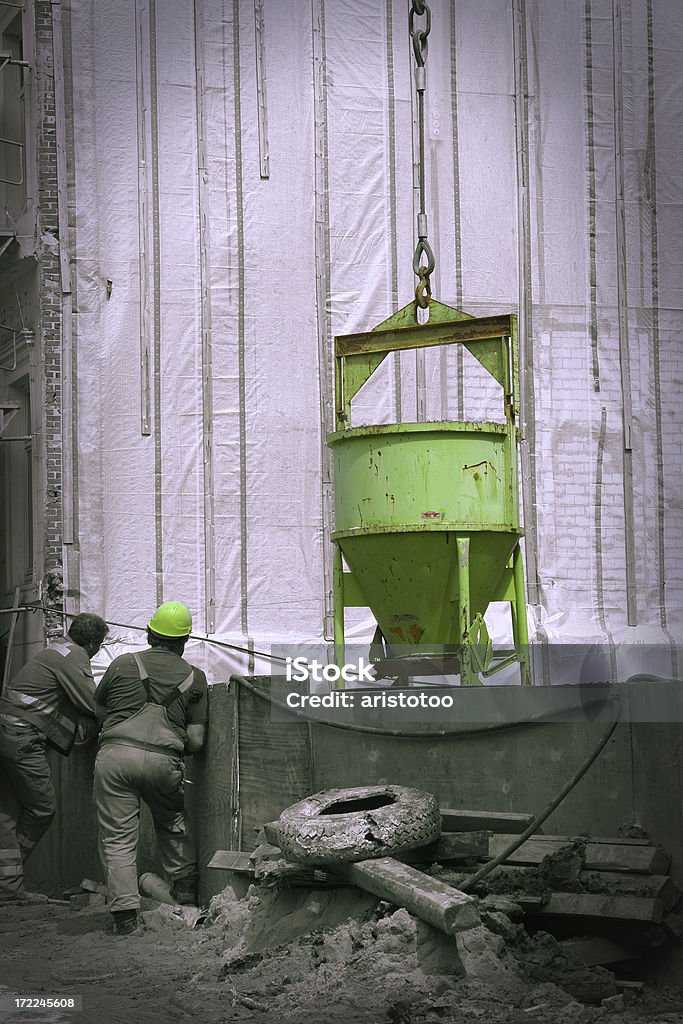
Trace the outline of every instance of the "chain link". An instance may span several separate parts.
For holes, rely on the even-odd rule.
[[[426,0],[412,0],[408,23],[416,64],[415,77],[418,105],[418,130],[419,152],[418,161],[419,183],[419,211],[417,219],[417,229],[418,241],[413,258],[413,271],[418,278],[418,282],[415,293],[417,305],[421,308],[427,308],[431,295],[430,276],[435,266],[434,255],[427,238],[427,220],[425,206],[424,96],[426,88],[426,75],[425,64],[428,48],[428,36],[431,30],[431,12]],[[415,18],[424,16],[426,20],[423,27],[416,27]]]
[[[430,245],[426,238],[419,238],[413,258],[413,271],[419,279],[415,292],[416,300],[421,309],[427,308],[431,294],[430,277],[435,265],[435,259]],[[426,265],[419,262],[423,255],[427,261]]]
[[[412,39],[413,49],[415,56],[416,62],[419,67],[424,67],[428,49],[428,36],[431,30],[431,10],[425,1],[413,0],[412,6],[409,15],[409,33]],[[415,28],[414,20],[416,15],[419,17],[426,14],[426,23],[424,28]]]

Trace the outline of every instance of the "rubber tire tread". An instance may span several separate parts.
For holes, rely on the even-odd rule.
[[[404,852],[422,847],[435,841],[441,833],[441,818],[439,806],[432,794],[412,788],[388,785],[322,791],[296,803],[283,811],[277,823],[279,845],[285,858],[308,864],[345,862],[399,855]],[[363,799],[383,795],[393,796],[395,802],[373,810],[353,811],[341,814],[323,814],[324,810],[337,802]]]

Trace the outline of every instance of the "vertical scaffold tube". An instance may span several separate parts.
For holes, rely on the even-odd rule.
[[[333,562],[333,598],[334,620],[334,656],[337,666],[342,667],[345,662],[344,617],[344,587],[342,554],[339,545],[335,543]],[[344,681],[340,678],[336,685],[342,688],[344,687]]]
[[[522,685],[531,684],[529,656],[529,646],[525,586],[522,556],[519,543],[515,548],[513,555],[513,578],[515,599],[512,605],[513,637],[520,664]]]

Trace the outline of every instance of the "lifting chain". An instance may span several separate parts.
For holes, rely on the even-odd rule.
[[[431,29],[431,12],[426,0],[412,0],[409,16],[409,32],[411,37],[416,64],[415,71],[415,80],[418,103],[418,129],[419,151],[418,161],[419,181],[419,210],[417,220],[417,232],[418,240],[413,259],[413,270],[418,279],[415,294],[417,305],[423,309],[428,307],[431,296],[430,276],[435,266],[434,254],[427,238],[427,218],[425,208],[424,96],[426,87],[426,73],[425,64],[428,48],[428,36]],[[415,18],[426,17],[423,27],[416,27]]]

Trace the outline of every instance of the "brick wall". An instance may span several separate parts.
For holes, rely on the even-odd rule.
[[[59,586],[62,576],[62,454],[61,387],[62,303],[60,279],[56,130],[51,3],[47,0],[35,0],[36,94],[37,114],[38,204],[40,334],[44,373],[44,405],[45,473],[44,488],[45,498],[43,543],[46,596],[58,611],[62,608]],[[62,632],[62,618],[56,614],[46,617],[46,635],[51,636]]]

